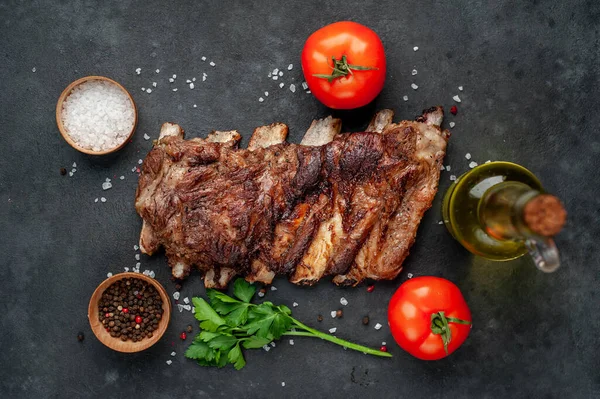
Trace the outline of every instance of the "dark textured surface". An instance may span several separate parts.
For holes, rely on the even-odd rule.
[[[597,174],[600,154],[599,4],[595,1],[553,2],[549,1],[485,2],[378,1],[316,2],[283,6],[280,2],[181,2],[0,2],[0,166],[1,336],[0,396],[8,398],[141,397],[472,397],[583,398],[600,396],[598,345],[599,277],[598,246],[600,205]],[[268,353],[261,350],[247,353],[248,366],[241,371],[205,369],[183,358],[184,346],[177,334],[193,320],[192,314],[176,312],[164,339],[148,351],[128,356],[105,349],[92,335],[86,317],[87,300],[105,275],[132,266],[141,221],[132,207],[137,176],[130,170],[152,145],[142,137],[145,132],[156,139],[161,122],[178,121],[191,137],[204,135],[213,128],[239,129],[246,141],[254,127],[279,120],[290,125],[292,141],[297,142],[312,119],[330,113],[308,94],[281,89],[266,74],[275,67],[284,68],[286,84],[302,82],[298,58],[304,39],[323,24],[345,19],[366,23],[380,34],[388,53],[388,78],[384,91],[370,108],[394,107],[398,118],[411,118],[429,104],[450,105],[459,85],[464,86],[451,140],[447,160],[457,175],[468,169],[464,154],[470,152],[476,161],[507,160],[524,164],[540,177],[547,189],[563,198],[569,213],[568,227],[557,239],[564,265],[556,274],[543,275],[524,259],[508,263],[492,263],[468,255],[440,225],[439,197],[423,220],[416,243],[400,277],[395,282],[379,283],[370,295],[364,288],[340,289],[325,281],[312,288],[295,287],[280,278],[266,296],[277,303],[300,303],[293,313],[301,320],[324,329],[337,326],[339,336],[377,347],[386,340],[395,358],[389,360],[369,357],[322,342],[296,338],[294,347],[283,341]],[[439,275],[459,284],[473,312],[474,328],[464,346],[448,359],[436,362],[420,362],[393,345],[387,326],[376,332],[372,325],[385,322],[387,300],[409,272],[415,275]],[[75,152],[59,136],[54,119],[55,102],[63,88],[78,77],[93,74],[113,77],[131,91],[139,108],[139,127],[132,143],[115,156],[98,159]],[[141,258],[142,268],[154,270],[169,292],[175,291],[163,255]],[[366,112],[344,114],[346,130],[359,130],[369,121]],[[184,284],[183,297],[204,293],[196,273]],[[341,320],[330,319],[329,312],[338,308],[341,295],[350,301]],[[59,175],[59,168],[77,162],[77,171],[72,178]],[[113,189],[102,193],[101,182],[116,176]],[[199,78],[193,91],[183,83],[194,75]],[[449,172],[442,173],[441,193],[449,186]],[[140,91],[154,81],[159,84],[151,95]],[[199,60],[203,55],[216,62],[214,69]],[[373,320],[368,328],[359,322],[366,313]],[[77,331],[87,334],[84,343],[76,342]],[[171,74],[179,75],[176,84],[166,82]],[[270,93],[263,104],[257,100],[266,90]],[[326,316],[322,323],[315,322],[318,312]],[[93,203],[100,196],[108,198],[106,203]]]

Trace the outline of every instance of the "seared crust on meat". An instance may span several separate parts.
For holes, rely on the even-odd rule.
[[[300,145],[285,143],[288,130],[286,125],[278,123],[256,129],[246,150],[237,149],[240,137],[236,131],[211,133],[207,139],[183,140],[183,129],[170,123],[144,161],[136,195],[136,209],[144,221],[140,243],[143,252],[151,254],[163,246],[175,277],[185,278],[194,264],[204,273],[206,287],[224,288],[235,275],[242,275],[249,281],[271,282],[275,274],[286,274],[295,284],[313,284],[325,275],[333,275],[335,284],[354,285],[365,279],[392,279],[397,276],[413,242],[423,213],[429,208],[437,190],[440,170],[449,133],[440,129],[443,113],[442,107],[433,107],[419,117],[419,122],[392,123],[393,111],[384,109],[375,115],[367,132],[340,134],[341,122],[330,117],[312,123]]]

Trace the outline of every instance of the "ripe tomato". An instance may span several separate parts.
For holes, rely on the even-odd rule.
[[[380,92],[384,85],[386,70],[386,62],[383,45],[378,35],[368,27],[354,22],[344,21],[328,25],[316,31],[307,39],[302,52],[302,67],[305,79],[310,89],[317,99],[330,108],[341,109],[351,109],[363,106],[372,101]]]
[[[471,313],[458,287],[450,281],[436,277],[427,276],[412,278],[401,285],[391,299],[388,309],[388,319],[392,334],[398,345],[417,358],[424,360],[437,360],[447,356],[456,350],[466,339],[471,329]]]

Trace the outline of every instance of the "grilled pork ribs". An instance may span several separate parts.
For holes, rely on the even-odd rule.
[[[239,275],[250,281],[270,283],[276,274],[286,274],[294,284],[312,284],[330,274],[337,285],[355,285],[366,279],[393,279],[398,275],[414,241],[420,220],[435,196],[449,133],[440,128],[444,116],[441,106],[426,110],[416,121],[392,123],[393,111],[384,109],[375,115],[366,132],[340,134],[341,121],[330,117],[313,122],[299,145],[286,143],[287,125],[277,123],[255,129],[247,149],[237,149],[241,137],[237,131],[214,131],[205,138],[183,139],[183,130],[176,124],[166,123],[161,127],[160,137],[144,161],[136,194],[135,207],[143,221],[140,243],[141,251],[150,255],[163,246],[174,277],[186,278],[194,264],[203,272],[206,287],[224,288],[234,276]]]

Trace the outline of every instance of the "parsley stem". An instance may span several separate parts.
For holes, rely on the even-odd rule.
[[[293,318],[292,318],[294,325],[306,331],[289,331],[284,333],[283,335],[294,336],[317,337],[347,348],[368,354],[383,357],[393,357],[390,353],[371,348],[353,343],[322,332],[309,327]]]

